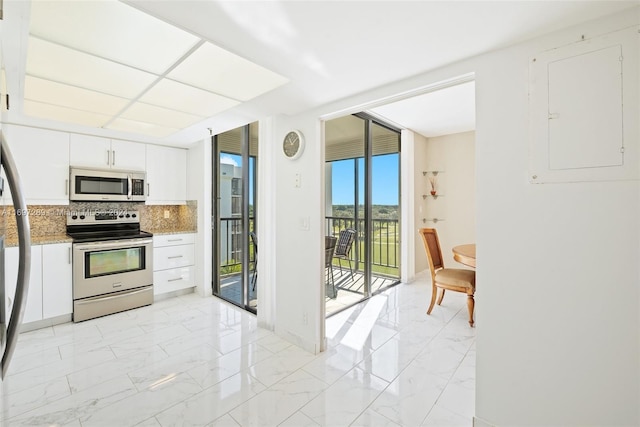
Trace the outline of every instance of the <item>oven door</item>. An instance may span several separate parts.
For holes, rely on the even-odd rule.
[[[100,242],[77,243],[73,244],[73,296],[74,300],[85,298],[152,285],[153,281],[153,268],[152,239],[148,238],[134,239],[112,240]]]

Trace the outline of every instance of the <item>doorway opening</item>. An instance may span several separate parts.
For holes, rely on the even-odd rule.
[[[258,136],[258,123],[256,122],[213,136],[212,142],[212,231],[212,289],[214,295],[254,313],[257,313],[258,299],[257,285],[258,263],[258,243],[256,237],[257,198]]]
[[[368,115],[361,113],[329,120],[325,124],[325,172],[327,193],[325,200],[325,226],[326,242],[335,237],[335,249],[329,249],[325,260],[326,282],[326,316],[332,315],[399,283],[400,279],[400,134],[399,130]]]

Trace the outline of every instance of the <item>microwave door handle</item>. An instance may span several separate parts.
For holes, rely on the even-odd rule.
[[[18,341],[19,331],[25,311],[30,277],[31,251],[30,226],[27,215],[16,215],[19,249],[19,260],[16,290],[11,317],[8,323],[5,350],[0,363],[0,375],[3,379],[7,373],[10,362]],[[16,213],[21,212],[28,213],[21,185],[21,181],[15,163],[3,134],[0,130],[0,154],[1,162],[5,169],[7,180],[9,184]]]
[[[132,175],[128,173],[127,178],[128,184],[127,199],[131,199],[132,197]]]

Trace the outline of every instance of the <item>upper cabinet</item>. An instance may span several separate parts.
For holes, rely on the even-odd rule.
[[[6,125],[3,129],[22,182],[22,190],[28,204],[68,204],[69,152],[69,133],[15,125]],[[11,204],[11,199],[8,193],[3,202]]]
[[[28,204],[56,205],[69,204],[69,165],[99,169],[109,169],[147,171],[147,204],[184,204],[186,200],[187,149],[133,142],[106,138],[16,125],[4,125],[3,131],[15,160],[22,183],[22,190]],[[5,182],[5,193],[3,203],[12,204],[10,192]]]
[[[142,171],[146,170],[146,153],[145,144],[119,140],[111,140],[111,145],[112,167],[114,168],[128,170],[138,170]]]
[[[70,134],[70,165],[75,166],[93,167],[104,169],[141,170],[145,170],[146,164],[146,153],[144,144],[118,140],[113,140],[106,138],[87,135],[75,134]]]
[[[152,204],[169,204],[184,203],[186,200],[186,186],[187,152],[185,149],[162,146],[150,145],[146,145],[147,165],[147,203]]]

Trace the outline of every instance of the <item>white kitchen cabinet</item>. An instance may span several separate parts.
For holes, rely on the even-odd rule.
[[[195,233],[183,233],[181,234],[171,234],[157,235],[153,237],[154,243],[154,248],[169,246],[195,244]]]
[[[27,323],[42,320],[42,304],[43,300],[42,287],[42,246],[36,245],[31,247],[31,261],[30,276],[27,301],[23,318],[22,323]],[[16,282],[18,273],[19,251],[18,247],[5,248],[5,289],[6,295],[5,302],[7,310],[7,320],[11,314],[13,306],[16,288]]]
[[[146,148],[147,162],[147,203],[152,204],[169,204],[184,203],[186,199],[187,152],[185,149],[147,144]]]
[[[112,168],[127,170],[137,170],[142,171],[146,170],[146,144],[120,140],[111,140],[112,160]]]
[[[51,318],[72,313],[73,309],[72,280],[72,274],[71,243],[63,243],[59,244],[42,245],[42,319]]]
[[[72,133],[70,136],[70,164],[74,166],[89,167],[105,169],[140,170],[145,170],[146,164],[146,153],[145,144],[128,141],[117,140],[89,135],[76,134]]]
[[[194,235],[190,233],[181,234],[154,236],[154,295],[159,295],[171,292],[194,287],[196,285],[194,280],[195,266],[195,252]]]
[[[110,168],[111,161],[110,157],[111,143],[111,139],[94,136],[77,134],[70,134],[70,153],[69,162],[71,166],[77,166],[101,168]]]
[[[14,158],[23,187],[23,193],[28,204],[52,204],[57,205],[69,203],[68,195],[69,163],[69,133],[15,125],[6,125],[3,129],[7,141]],[[12,203],[9,191],[3,201],[8,204]]]

